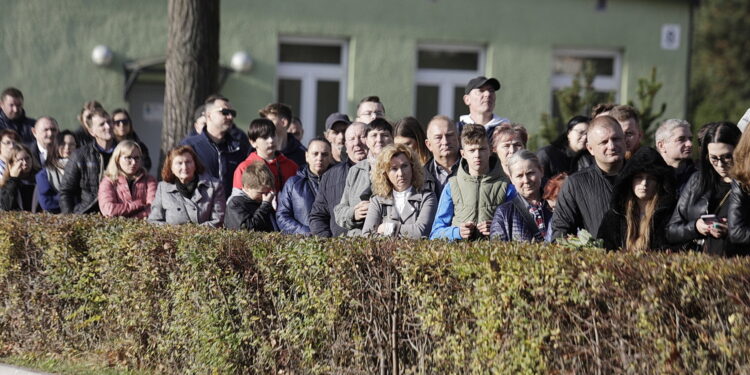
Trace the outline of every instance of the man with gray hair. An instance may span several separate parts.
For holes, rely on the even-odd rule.
[[[691,159],[692,149],[692,140],[691,125],[687,121],[679,119],[669,119],[662,122],[655,133],[655,145],[657,150],[668,165],[674,168],[677,185],[677,193],[679,193],[684,185],[696,170],[693,160]]]
[[[32,158],[37,166],[43,166],[54,145],[59,128],[57,121],[53,118],[49,116],[43,116],[38,119],[31,130],[36,141],[31,144],[30,149]]]

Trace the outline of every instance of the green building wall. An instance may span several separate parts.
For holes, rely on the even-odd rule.
[[[221,32],[220,63],[227,66],[234,51],[246,50],[254,59],[253,69],[246,74],[230,73],[221,92],[230,98],[240,113],[237,124],[243,126],[256,116],[258,108],[276,99],[276,70],[279,36],[335,37],[349,40],[347,98],[350,115],[361,97],[374,94],[383,98],[390,119],[413,114],[417,45],[425,42],[482,45],[486,48],[486,74],[498,78],[504,86],[497,96],[496,113],[527,125],[532,132],[539,127],[540,113],[550,111],[550,84],[553,53],[556,48],[617,49],[622,52],[621,102],[636,100],[637,80],[650,74],[653,65],[658,68],[658,78],[665,84],[655,100],[668,103],[665,118],[686,116],[685,100],[687,92],[689,2],[673,0],[607,0],[605,10],[597,10],[597,0],[323,0],[305,1],[223,0],[221,6]],[[27,113],[31,116],[52,115],[66,128],[76,128],[75,116],[84,100],[97,99],[108,108],[128,105],[124,97],[123,62],[165,55],[167,27],[167,6],[165,0],[4,0],[1,13],[0,86],[16,86],[25,93]],[[676,50],[664,50],[659,46],[662,24],[679,24],[682,31],[680,47]],[[114,63],[105,68],[94,66],[90,57],[93,46],[107,44],[115,53]]]

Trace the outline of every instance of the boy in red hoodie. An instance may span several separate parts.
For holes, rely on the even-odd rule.
[[[296,163],[276,150],[275,138],[276,134],[276,128],[272,121],[265,119],[256,119],[251,122],[248,132],[248,136],[250,143],[256,150],[249,155],[246,160],[239,164],[234,172],[233,181],[233,189],[242,189],[242,175],[244,171],[249,165],[255,161],[263,161],[273,174],[275,183],[274,192],[277,193],[280,191],[287,179],[295,175],[299,167]]]

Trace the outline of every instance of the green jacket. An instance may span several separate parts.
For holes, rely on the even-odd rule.
[[[468,171],[468,165],[466,160],[462,160],[461,165],[456,175],[450,178],[451,194],[454,206],[453,226],[458,226],[465,222],[471,221],[475,223],[492,220],[497,207],[504,202],[509,181],[502,168],[499,159],[493,154],[490,158],[490,170],[486,175],[478,176],[471,176]]]

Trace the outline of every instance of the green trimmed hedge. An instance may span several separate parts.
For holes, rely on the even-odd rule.
[[[54,353],[63,357],[98,356],[104,364],[164,373],[430,374],[443,373],[750,373],[750,262],[746,259],[718,259],[696,254],[606,253],[602,250],[494,242],[450,243],[439,241],[304,238],[274,234],[252,234],[187,226],[153,226],[137,221],[86,216],[57,216],[1,213],[0,228],[0,354]]]

